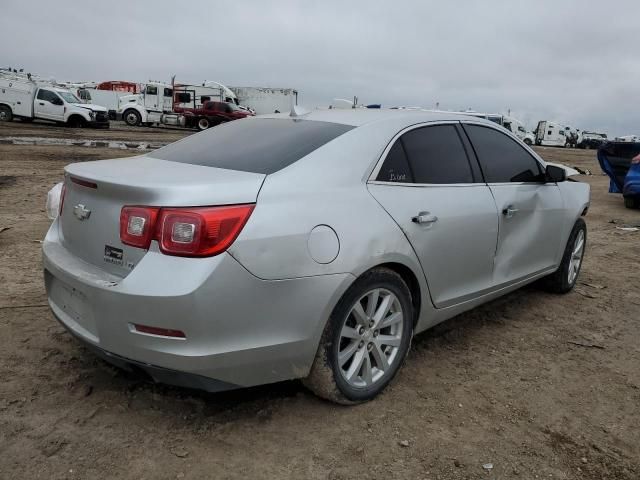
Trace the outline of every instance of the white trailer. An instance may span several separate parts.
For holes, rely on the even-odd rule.
[[[235,94],[229,89],[223,85],[215,82],[205,82],[201,85],[185,84],[174,84],[174,107],[185,108],[202,108],[207,101],[216,101],[228,103],[232,103],[238,105],[238,100]]]
[[[10,121],[15,117],[27,122],[36,119],[47,120],[66,124],[70,126],[80,126],[109,127],[107,111],[104,107],[91,104],[83,104],[70,90],[56,86],[53,82],[47,82],[37,81],[28,74],[0,72],[0,121]]]
[[[293,106],[298,105],[298,91],[292,88],[271,88],[249,87],[230,87],[237,97],[240,105],[244,106],[251,110],[257,115],[264,114],[270,114],[278,112],[289,112]]]
[[[570,128],[555,122],[547,121],[539,121],[535,133],[535,141],[536,145],[547,146],[556,146],[565,147],[570,145],[570,141],[567,137],[567,132],[570,131]]]

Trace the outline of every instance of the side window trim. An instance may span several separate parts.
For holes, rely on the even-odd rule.
[[[465,150],[472,174],[475,183],[481,183],[486,184],[485,178],[480,164],[470,141],[460,122],[456,123],[456,131]]]
[[[447,121],[423,122],[406,127],[394,135],[390,142],[388,143],[367,179],[366,183],[376,184],[419,187],[428,186],[442,187],[455,186],[486,185],[482,176],[476,177],[477,172],[474,168],[473,161],[477,162],[475,152],[472,160],[465,144],[464,138],[458,130],[461,121],[455,120]],[[421,183],[413,182],[409,183],[378,180],[376,179],[391,149],[397,141],[400,141],[402,136],[408,132],[416,129],[433,126],[440,126],[442,125],[452,125],[456,130],[465,151],[471,170],[473,182],[469,183]],[[403,143],[401,142],[402,149],[406,157],[406,151]],[[413,172],[409,161],[409,167],[413,177]]]
[[[488,125],[484,123],[464,120],[464,121],[460,122],[462,127],[465,132],[465,135],[468,139],[472,149],[473,149],[476,160],[481,170],[482,170],[475,148],[469,138],[468,134],[464,128],[465,125],[476,125],[478,126],[492,129],[514,140],[520,140],[509,131],[505,132],[500,130],[492,125]],[[533,155],[525,148],[521,145],[519,145],[535,162],[539,169],[540,174],[544,173],[546,169],[546,165],[540,161],[537,157]],[[540,185],[542,184],[539,182],[487,182],[486,185],[521,185],[523,184]],[[483,178],[486,179],[486,178],[483,171]]]

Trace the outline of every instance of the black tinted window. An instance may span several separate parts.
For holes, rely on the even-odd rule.
[[[442,184],[453,183],[473,183],[473,177],[466,153],[454,125],[441,125],[415,129],[408,132],[401,137],[402,142],[416,183]]]
[[[413,183],[413,176],[408,163],[401,140],[397,140],[392,147],[387,155],[381,168],[377,176],[376,180],[380,181],[393,182]]]
[[[475,125],[465,125],[464,127],[469,136],[479,160],[487,183],[516,182],[536,182],[542,180],[542,173],[538,162],[517,142],[506,135],[494,129]]]
[[[146,94],[151,95],[157,95],[157,88],[156,86],[148,85],[145,90]]]
[[[40,89],[37,95],[37,99],[38,99],[50,102],[55,102],[59,100],[59,97],[53,92],[48,90]]]
[[[228,169],[267,174],[273,173],[297,161],[318,148],[353,128],[352,126],[327,122],[287,119],[249,119],[228,122],[164,147],[149,154],[155,158],[172,161]]]

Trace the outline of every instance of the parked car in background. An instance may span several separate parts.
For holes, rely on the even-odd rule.
[[[614,142],[629,142],[636,143],[640,142],[640,136],[636,135],[627,135],[625,136],[616,137]]]
[[[235,103],[212,101],[206,101],[201,108],[188,108],[174,107],[175,112],[183,114],[185,118],[185,126],[190,127],[195,127],[201,130],[205,130],[210,127],[226,122],[253,116],[255,115],[248,110],[239,108]]]
[[[598,148],[607,142],[607,134],[585,131],[583,131],[579,138],[577,146],[578,148],[587,149],[596,149]]]
[[[139,157],[69,164],[66,168],[59,212],[43,243],[44,278],[50,307],[63,326],[106,360],[122,367],[145,371],[157,381],[215,391],[299,378],[318,395],[346,405],[371,400],[388,385],[404,361],[414,334],[538,279],[552,292],[565,293],[575,287],[586,244],[585,214],[589,205],[589,184],[566,180],[566,169],[546,163],[516,137],[492,122],[459,114],[357,108],[264,116],[229,122]]]
[[[602,169],[610,178],[609,193],[620,193],[623,195],[624,203],[627,208],[640,208],[640,143],[636,142],[610,142],[603,145],[598,151],[598,160]]]
[[[57,87],[54,83],[36,82],[29,74],[10,73],[0,72],[0,121],[10,121],[15,118],[29,122],[35,119],[51,121],[58,123],[62,123],[71,127],[86,127],[109,128],[109,121],[107,109],[101,106],[83,103],[68,89]]]

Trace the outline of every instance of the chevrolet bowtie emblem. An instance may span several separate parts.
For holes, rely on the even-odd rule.
[[[73,212],[76,217],[77,218],[81,221],[83,221],[89,218],[91,213],[91,210],[87,209],[83,204],[79,204],[74,207]]]

